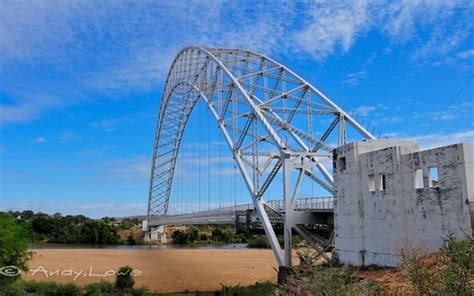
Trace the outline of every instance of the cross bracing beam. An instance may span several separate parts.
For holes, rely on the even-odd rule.
[[[192,46],[181,50],[172,63],[165,85],[159,112],[154,144],[148,202],[148,222],[168,217],[168,208],[176,161],[187,122],[198,100],[203,100],[225,139],[252,198],[254,208],[265,230],[279,265],[288,267],[291,242],[291,232],[297,218],[293,209],[285,212],[285,252],[279,245],[267,214],[263,194],[269,186],[280,180],[276,175],[283,174],[283,201],[286,208],[291,209],[298,196],[299,187],[303,177],[329,192],[333,190],[331,171],[321,159],[323,155],[314,153],[320,150],[331,151],[336,145],[345,143],[349,134],[364,139],[375,138],[364,127],[317,89],[283,65],[263,55],[251,51],[238,49],[217,49]],[[329,142],[335,126],[340,126],[337,144]],[[291,175],[298,172],[298,183],[293,187]],[[334,117],[327,125],[315,119]],[[349,125],[356,131],[350,134],[346,131]],[[322,178],[315,175],[316,170],[322,174]]]

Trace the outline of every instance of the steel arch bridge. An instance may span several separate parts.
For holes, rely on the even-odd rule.
[[[155,137],[148,200],[147,227],[151,227],[156,220],[168,216],[168,208],[176,161],[187,122],[198,100],[203,100],[225,139],[252,198],[253,206],[269,240],[279,266],[291,267],[291,252],[292,230],[301,231],[295,222],[298,213],[295,208],[302,179],[308,178],[330,194],[334,194],[333,176],[327,160],[331,158],[331,151],[335,146],[345,144],[348,138],[361,139],[375,139],[372,134],[320,91],[283,65],[268,57],[248,50],[191,46],[183,49],[178,53],[171,66],[162,97]],[[282,186],[284,210],[284,250],[280,247],[268,213],[272,206],[264,201],[263,195],[272,183],[281,182],[276,174],[282,174]],[[329,143],[329,136],[337,132],[337,143]]]

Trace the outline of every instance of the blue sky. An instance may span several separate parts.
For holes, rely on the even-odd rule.
[[[170,63],[179,49],[190,44],[221,47],[238,47],[262,52],[281,62],[310,82],[347,110],[355,113],[383,136],[417,140],[423,148],[461,142],[474,143],[474,82],[469,83],[456,99],[452,99],[474,73],[474,6],[471,1],[316,1],[312,2],[212,1],[193,2],[175,1],[0,1],[0,210],[30,208],[47,212],[83,213],[91,216],[141,214],[145,213],[152,144],[162,89]],[[234,195],[232,161],[212,158],[212,174],[219,173],[229,180],[228,184],[209,193],[203,188],[202,198],[210,198],[217,203],[219,194]],[[188,150],[195,152],[205,137],[212,147],[213,155],[228,155],[216,130],[212,135],[187,135]],[[196,110],[191,126],[208,121],[206,112]],[[197,155],[189,152],[189,161],[199,166]],[[211,161],[201,154],[202,162]]]

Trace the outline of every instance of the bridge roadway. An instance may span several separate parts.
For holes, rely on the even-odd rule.
[[[186,225],[209,224],[227,224],[236,222],[236,214],[252,211],[252,221],[258,221],[253,203],[246,204],[190,213],[164,216],[151,220],[149,226],[152,227],[170,225]],[[319,216],[332,216],[333,212],[334,201],[333,197],[312,197],[310,198],[301,198],[297,199],[294,215],[296,219],[295,224],[312,224],[317,221]],[[265,202],[267,212],[272,222],[282,222],[285,210],[283,200],[273,200]]]

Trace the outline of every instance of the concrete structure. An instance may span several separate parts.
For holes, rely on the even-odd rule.
[[[160,226],[155,228],[154,229],[153,227],[151,231],[145,232],[144,242],[154,242],[167,243],[167,238],[165,226]],[[142,229],[148,229],[147,225],[147,221],[143,221],[142,224]]]
[[[333,166],[336,189],[334,212],[335,228],[335,253],[340,263],[362,266],[374,265],[395,266],[400,264],[399,254],[402,248],[420,246],[429,251],[434,251],[440,248],[447,233],[452,231],[459,239],[471,234],[471,227],[469,202],[474,202],[474,171],[470,144],[458,144],[419,152],[417,143],[393,140],[371,140],[344,145],[334,150]]]

